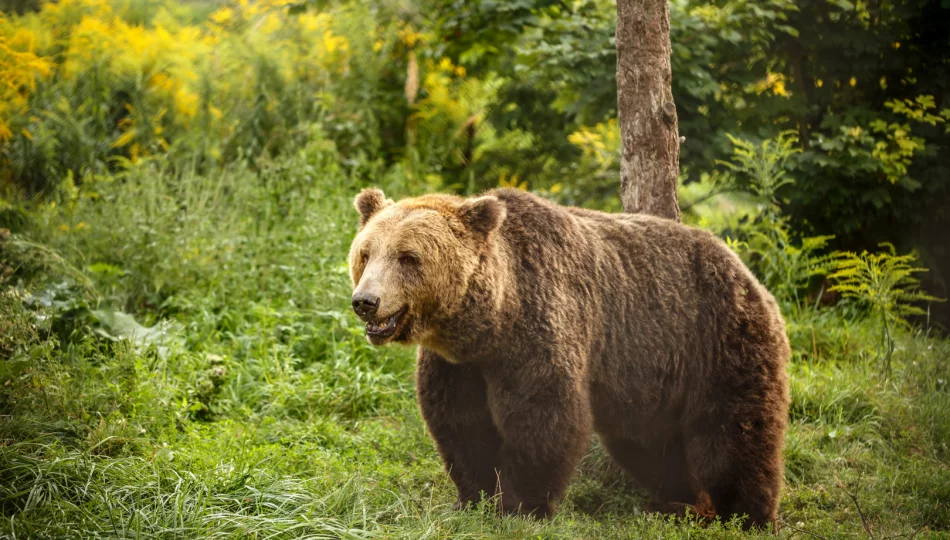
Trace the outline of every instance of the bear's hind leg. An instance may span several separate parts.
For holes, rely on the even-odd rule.
[[[445,467],[458,491],[457,508],[464,508],[469,502],[477,504],[483,493],[490,497],[494,494],[497,481],[496,471],[498,455],[502,443],[501,438],[491,419],[486,397],[486,384],[478,367],[451,364],[437,354],[424,348],[420,348],[417,363],[417,394],[422,415],[435,442]]]
[[[697,497],[692,488],[684,448],[681,440],[677,438],[663,445],[648,447],[632,440],[600,437],[610,456],[632,477],[634,483],[648,491],[652,500],[647,510],[668,513],[683,514],[687,508],[693,507],[697,502]]]
[[[784,428],[780,419],[759,417],[756,421],[747,419],[730,426],[718,421],[701,422],[698,429],[691,434],[686,450],[688,461],[696,479],[697,487],[707,493],[716,513],[726,521],[734,515],[746,514],[749,518],[744,524],[745,528],[765,526],[776,522],[783,472],[781,452]]]

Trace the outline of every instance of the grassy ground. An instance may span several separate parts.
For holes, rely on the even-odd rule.
[[[643,500],[595,444],[584,461],[558,516],[545,522],[498,517],[488,508],[453,513],[454,494],[416,409],[412,389],[412,350],[368,347],[348,306],[349,287],[344,256],[357,219],[349,201],[356,189],[319,145],[254,174],[240,167],[208,177],[172,178],[145,166],[123,178],[101,181],[24,214],[7,207],[0,215],[16,233],[0,243],[0,535],[19,538],[64,537],[297,537],[516,538],[745,537],[733,524],[701,525],[642,514]],[[791,370],[793,403],[786,452],[787,486],[781,508],[782,538],[891,537],[950,538],[950,343],[920,333],[900,335],[893,373],[885,379],[876,360],[879,335],[875,327],[839,309],[825,309],[788,322],[796,353]]]

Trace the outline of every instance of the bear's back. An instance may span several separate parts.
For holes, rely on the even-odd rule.
[[[740,346],[723,340],[769,341],[777,349],[787,349],[784,327],[774,300],[729,247],[711,233],[669,220],[641,214],[612,214],[578,208],[561,206],[519,190],[504,189],[491,192],[505,203],[509,211],[499,234],[511,254],[522,311],[541,318],[521,323],[544,335],[550,320],[567,321],[571,328],[561,328],[559,335],[568,336],[573,344],[582,343],[589,362],[589,383],[596,410],[629,409],[628,414],[598,415],[601,423],[610,418],[662,419],[702,400],[695,399],[704,392],[723,392],[718,373],[743,368],[721,364],[730,360],[717,353],[725,347]],[[662,425],[622,426],[621,431],[633,430],[641,434]],[[769,371],[784,369],[784,358],[773,358],[782,365],[770,366]]]

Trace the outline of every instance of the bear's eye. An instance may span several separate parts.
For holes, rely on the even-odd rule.
[[[408,266],[415,266],[419,264],[419,260],[415,255],[407,253],[403,253],[398,256],[398,261],[401,265]]]
[[[365,252],[363,252],[360,256],[360,262],[365,265],[367,262],[369,257],[367,253]]]

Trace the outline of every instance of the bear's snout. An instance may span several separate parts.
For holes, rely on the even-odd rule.
[[[359,317],[365,321],[374,319],[380,304],[380,297],[371,293],[359,292],[352,296],[352,306],[354,311]]]

